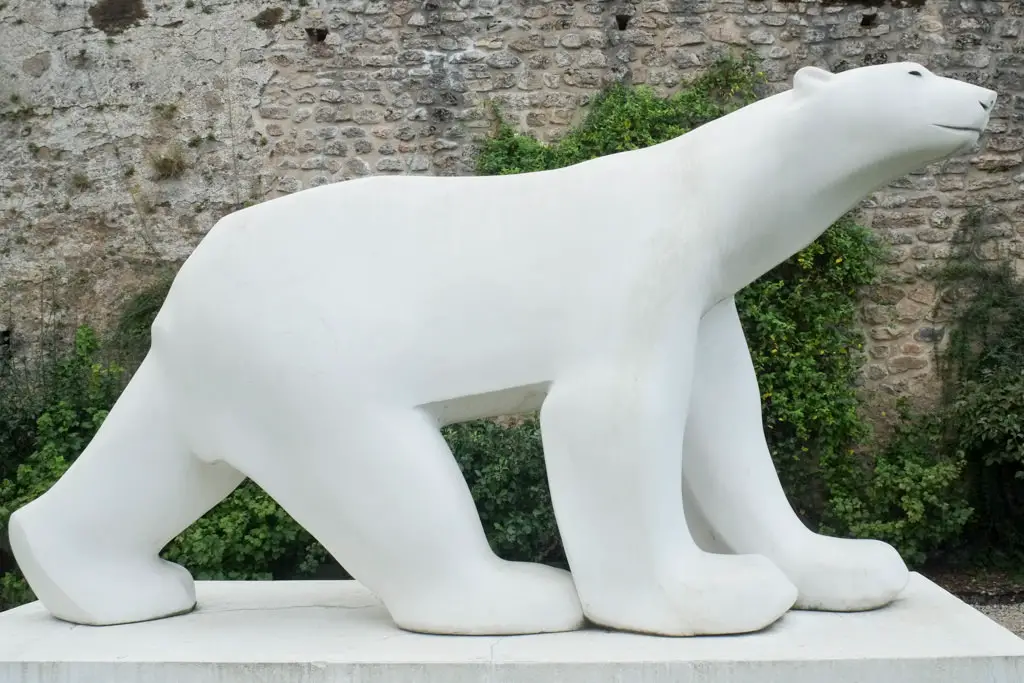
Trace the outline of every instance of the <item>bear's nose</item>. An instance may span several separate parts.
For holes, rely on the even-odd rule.
[[[994,96],[978,101],[983,110],[988,111],[991,109],[994,104],[996,98],[997,97]]]

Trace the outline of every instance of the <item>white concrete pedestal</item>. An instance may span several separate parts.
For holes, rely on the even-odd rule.
[[[188,615],[141,624],[107,627],[75,626],[52,619],[37,602],[0,614],[0,682],[5,683],[434,683],[550,681],[560,683],[1015,683],[1024,682],[1024,641],[919,575],[915,575],[903,598],[884,610],[857,614],[791,612],[767,631],[741,636],[672,639],[592,630],[571,633],[513,637],[449,637],[412,634],[396,629],[378,602],[357,582],[199,582],[199,609]]]

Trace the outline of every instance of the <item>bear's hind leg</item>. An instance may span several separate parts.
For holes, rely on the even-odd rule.
[[[719,304],[702,318],[699,336],[697,370],[683,450],[684,494],[690,519],[702,527],[694,533],[715,549],[735,553],[757,553],[769,557],[799,589],[796,608],[846,611],[877,608],[895,599],[909,580],[906,565],[892,547],[880,541],[832,538],[811,532],[795,514],[781,485],[764,436],[759,385],[733,298]]]
[[[170,540],[228,495],[243,480],[243,475],[225,464],[208,465],[193,457],[177,429],[170,409],[168,388],[154,359],[147,357],[87,447],[69,469],[46,493],[12,514],[9,526],[10,542],[17,562],[32,589],[49,612],[61,620],[90,625],[107,625],[150,620],[190,611],[195,605],[194,583],[187,569],[159,558],[159,553]]]
[[[365,405],[339,406],[321,400],[308,402],[274,428],[274,437],[265,456],[251,450],[246,458],[245,472],[269,493],[290,515],[324,545],[349,573],[377,595],[399,627],[411,631],[440,634],[477,635],[523,634],[575,630],[585,622],[570,573],[538,564],[504,561],[494,555],[488,544],[469,489],[435,421],[422,410]],[[284,464],[276,453],[289,453]]]

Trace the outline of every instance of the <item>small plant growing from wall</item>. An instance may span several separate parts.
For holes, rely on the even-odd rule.
[[[260,29],[270,29],[282,22],[284,15],[284,10],[278,6],[273,8],[267,8],[255,15],[252,19],[253,23]]]
[[[143,0],[98,0],[87,10],[94,26],[110,35],[117,35],[138,24],[149,16]]]
[[[70,184],[72,189],[78,192],[82,192],[86,190],[91,186],[91,182],[87,174],[83,172],[76,172],[71,175]]]
[[[33,107],[25,105],[21,96],[16,93],[12,93],[9,97],[10,107],[0,111],[0,121],[18,122],[23,121],[35,115],[35,111]]]
[[[181,177],[187,169],[187,163],[182,150],[178,145],[171,145],[163,150],[150,154],[149,161],[154,172],[156,180],[161,180],[176,179]]]
[[[167,103],[163,104],[158,104],[153,106],[152,108],[155,114],[160,118],[164,120],[171,120],[177,115],[178,111],[177,105],[173,103]]]

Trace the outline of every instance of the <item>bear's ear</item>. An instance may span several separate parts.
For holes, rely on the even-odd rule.
[[[805,95],[813,93],[825,85],[836,76],[832,73],[820,68],[812,66],[807,66],[798,70],[794,76],[793,81],[793,88],[796,93]]]

